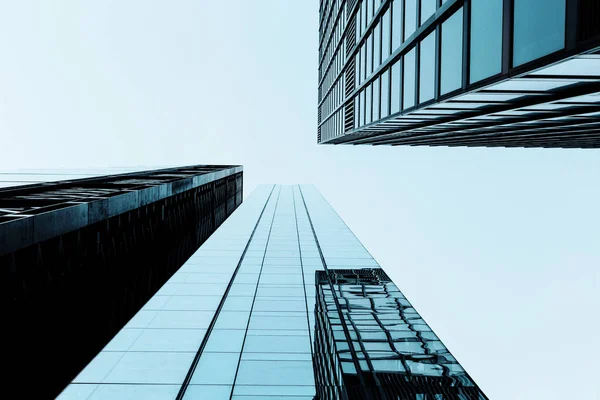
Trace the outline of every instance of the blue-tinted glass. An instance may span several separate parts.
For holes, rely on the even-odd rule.
[[[463,21],[463,9],[461,8],[442,25],[441,60],[441,95],[460,88],[462,84],[462,71]]]
[[[437,0],[421,0],[421,24],[422,24],[430,17],[435,13]]]
[[[359,96],[355,96],[354,99],[354,128],[358,128],[359,124]]]
[[[536,59],[556,51],[564,48],[565,40],[565,24],[566,0],[514,0],[514,34],[513,65],[517,66]]]
[[[402,0],[394,0],[391,7],[392,13],[392,52],[396,50],[400,46],[402,42],[402,25],[403,21],[402,6]]]
[[[374,81],[373,86],[373,118],[372,116],[373,121],[379,120],[380,116],[380,93],[379,78],[378,78]]]
[[[389,114],[389,94],[390,96],[389,87],[389,72],[387,71],[381,75],[381,105],[380,110],[381,114],[381,118],[386,118]]]
[[[390,19],[391,13],[389,7],[385,14],[383,15],[381,24],[382,26],[382,62],[386,60],[390,53],[391,31]]]
[[[372,109],[371,105],[372,97],[372,84],[369,84],[365,90],[366,101],[365,110],[366,115],[365,120],[366,124],[370,123],[372,120]],[[301,284],[301,279],[299,279],[299,280]]]
[[[314,380],[312,362],[308,361],[241,361],[237,378],[236,384],[243,385],[310,385],[314,384]]]
[[[502,44],[502,18],[503,0],[471,0],[470,72],[470,82],[473,83],[501,72]]]
[[[396,113],[400,111],[400,93],[402,85],[401,83],[400,62],[401,61],[397,61],[391,68],[391,99],[390,103],[391,105],[391,109],[390,114]]]
[[[416,28],[416,24],[417,0],[405,0],[405,17],[404,22],[405,20],[404,31],[404,39],[408,38],[411,34],[415,32]]]
[[[371,74],[373,65],[373,34],[371,33],[368,37],[366,41],[366,76],[368,76]]]
[[[374,47],[374,63],[373,68],[374,70],[378,68],[381,62],[381,26],[379,23],[375,28],[373,33],[374,39],[373,45]]]
[[[415,100],[415,86],[416,81],[415,70],[415,50],[414,48],[404,56],[404,74],[403,97],[403,110],[414,106]]]
[[[434,31],[421,42],[420,47],[419,96],[419,103],[433,99],[435,92],[435,33]]]
[[[365,124],[365,90],[363,89],[360,93],[360,118],[361,126]]]

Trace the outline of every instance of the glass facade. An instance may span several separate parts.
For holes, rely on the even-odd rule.
[[[294,186],[266,185],[258,188],[129,322],[59,396],[60,400],[82,399],[97,400],[143,399],[151,393],[154,399],[250,399],[283,398],[312,400],[322,389],[318,379],[319,364],[315,357],[323,355],[322,331],[317,328],[322,322],[318,297],[327,289],[318,278],[324,273],[340,270],[380,270],[377,263],[315,188],[309,185]],[[396,288],[392,301],[402,296]],[[333,360],[336,353],[330,351],[326,356]],[[424,330],[431,331],[423,322],[419,322]],[[412,311],[401,309],[406,316]],[[432,332],[428,338],[435,342]]]
[[[600,75],[596,72],[594,78],[561,74],[539,73],[542,68],[572,63],[574,56],[594,60],[596,71],[600,62],[600,35],[597,2],[583,1],[571,4],[565,0],[321,0],[319,30],[318,143],[496,146],[559,147],[600,147],[597,132],[600,122],[597,114],[587,113],[592,109],[573,110],[571,105],[561,107],[565,98],[571,103],[583,103],[570,99],[599,92],[596,86]],[[542,79],[557,82],[552,90],[541,90],[536,83]],[[519,91],[499,89],[493,86],[514,83],[523,89]],[[534,121],[526,130],[514,128],[514,122]],[[582,105],[597,106],[598,98],[591,98]],[[582,119],[587,123],[573,126],[570,122]],[[384,80],[389,80],[389,89],[379,86]],[[558,125],[561,129],[549,131],[551,125]],[[389,113],[380,106],[390,104]],[[556,116],[572,118],[555,121]]]

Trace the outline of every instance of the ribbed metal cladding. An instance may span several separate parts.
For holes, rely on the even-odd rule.
[[[585,41],[596,38],[600,35],[600,1],[596,0],[579,0],[579,6],[578,13],[579,17],[578,34],[578,41]]]

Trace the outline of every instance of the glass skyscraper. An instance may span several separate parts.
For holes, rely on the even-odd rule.
[[[262,185],[252,194],[158,291],[59,396],[59,400],[184,399],[345,399],[487,399],[484,395],[322,196],[313,186]]]
[[[320,0],[319,30],[318,143],[343,144],[462,146],[551,147],[600,148],[600,3],[596,0]]]

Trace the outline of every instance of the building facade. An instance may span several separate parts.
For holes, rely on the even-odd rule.
[[[436,393],[435,399],[487,399],[380,268],[376,262],[321,195],[313,186],[262,185],[257,189],[143,307],[61,394],[58,400],[183,399],[240,400],[269,399],[388,398],[385,393],[377,397],[358,397],[349,391],[352,374],[360,374],[355,380],[377,374],[377,380],[363,388],[377,394],[388,385],[382,378],[391,376],[389,385],[414,388],[403,399],[426,399],[425,395]],[[381,329],[359,322],[354,332],[364,347],[374,345],[372,352],[345,354],[344,344],[354,346],[354,336],[338,336],[340,312],[353,321],[364,320],[359,314],[389,314],[389,324]],[[346,275],[356,273],[378,278],[379,289],[371,289],[365,277],[358,285],[367,289],[357,292],[353,280],[348,292]],[[331,304],[331,291],[344,293]],[[337,364],[338,369],[325,367],[329,364]],[[390,346],[384,355],[382,345]],[[402,378],[413,384],[400,384]],[[452,393],[468,394],[460,398]]]
[[[58,172],[54,174],[3,174],[11,184],[0,190],[0,260],[2,303],[8,338],[4,343],[3,358],[9,368],[5,388],[8,398],[54,398],[92,359],[242,202],[242,167],[198,165],[23,185],[13,185],[18,181],[30,183],[44,177],[51,179],[87,175],[80,172]]]
[[[341,144],[460,146],[549,147],[600,148],[600,3],[596,0],[321,0],[319,30],[318,143]]]

